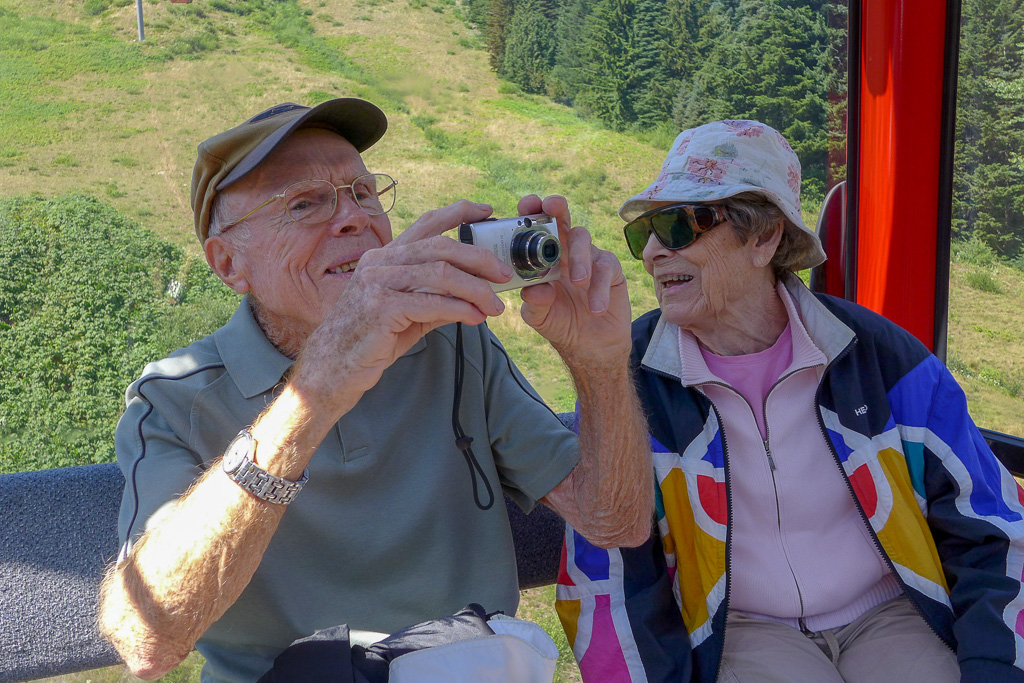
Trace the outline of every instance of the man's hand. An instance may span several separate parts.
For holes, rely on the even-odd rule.
[[[524,302],[521,311],[524,321],[549,341],[570,367],[615,364],[624,364],[629,353],[631,312],[625,280],[619,260],[610,252],[599,249],[592,244],[589,232],[583,227],[571,227],[571,217],[566,200],[559,196],[550,196],[543,200],[534,195],[521,199],[518,206],[520,215],[543,213],[556,218],[563,251],[561,279],[556,282],[524,288],[521,295]]]
[[[490,282],[502,283],[511,279],[514,271],[485,248],[462,244],[441,234],[465,222],[480,221],[491,214],[491,206],[462,201],[423,215],[389,245],[364,253],[342,298],[306,342],[298,359],[292,381],[310,392],[309,396],[326,406],[332,423],[354,404],[362,394],[378,382],[384,370],[430,330],[456,321],[474,325],[503,312],[505,306],[490,287]]]

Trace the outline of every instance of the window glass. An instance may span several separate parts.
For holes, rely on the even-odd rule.
[[[1024,435],[1024,226],[1024,32],[1024,3],[995,0],[963,0],[962,9],[953,190],[953,241],[951,247],[950,290],[947,363],[968,396],[971,413],[979,426],[1017,435]]]

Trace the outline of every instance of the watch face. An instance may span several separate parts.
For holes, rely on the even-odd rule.
[[[250,437],[245,434],[240,434],[232,441],[224,455],[222,465],[224,470],[229,473],[232,473],[239,469],[245,460],[248,454],[250,445]]]

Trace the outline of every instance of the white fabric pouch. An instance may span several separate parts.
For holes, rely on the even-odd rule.
[[[398,657],[391,661],[389,668],[391,683],[552,683],[559,651],[550,637],[538,624],[498,614],[487,622],[496,634],[477,637],[415,651]]]

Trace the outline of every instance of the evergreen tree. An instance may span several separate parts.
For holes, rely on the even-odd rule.
[[[1024,101],[1021,96],[1023,78],[1021,41],[1024,36],[1024,4],[1021,0],[966,0],[963,6],[954,169],[953,227],[957,237],[980,236],[1001,255],[1013,257],[1020,254],[1024,240],[1024,175],[1019,156],[1024,146]]]
[[[490,4],[490,0],[462,0],[462,5],[465,9],[467,19],[469,23],[479,28],[486,29]]]
[[[502,73],[506,47],[506,31],[515,8],[515,0],[490,0],[488,10],[485,40],[490,57],[491,66],[498,74]]]
[[[804,0],[782,4],[777,0],[742,0],[734,9],[723,6],[716,16],[709,16],[704,28],[711,47],[700,68],[682,86],[674,107],[675,121],[682,127],[690,127],[721,118],[748,118],[763,121],[785,134],[803,164],[803,190],[807,203],[820,202],[824,191],[828,144],[826,75],[829,69],[828,59],[825,4],[822,0]]]
[[[585,55],[590,68],[585,81],[586,88],[581,90],[577,97],[577,105],[586,112],[593,114],[614,128],[620,129],[635,118],[629,95],[635,74],[633,65],[632,18],[635,7],[633,0],[597,0],[588,19],[585,32]]]
[[[671,120],[672,99],[679,87],[679,79],[674,77],[665,59],[670,39],[667,29],[668,12],[664,0],[636,0],[632,23],[632,80],[626,86],[626,96],[630,99],[636,122],[647,127]]]
[[[707,36],[701,31],[711,10],[710,0],[665,0],[665,29],[666,39],[662,54],[662,60],[672,78],[681,80],[690,78],[701,62],[703,55],[708,51]]]
[[[591,11],[592,3],[588,0],[565,0],[559,9],[554,29],[555,47],[554,65],[548,80],[549,94],[558,101],[571,105],[578,94],[587,85],[589,68],[586,57],[585,29]]]
[[[683,72],[679,92],[674,101],[673,118],[679,129],[691,128],[714,120],[740,117],[730,111],[730,103],[727,98],[735,72],[733,65],[740,59],[736,53],[740,46],[736,35],[734,10],[717,3],[710,6],[700,21],[694,49],[698,52],[694,63]]]
[[[554,55],[554,33],[544,0],[520,0],[509,22],[505,43],[505,54],[499,75],[520,85],[524,91],[532,93],[544,93],[548,73],[552,66]]]
[[[825,90],[827,98],[827,144],[828,164],[826,170],[826,190],[845,179],[847,174],[848,86],[848,9],[845,3],[833,2],[827,9],[828,20],[825,63]]]

